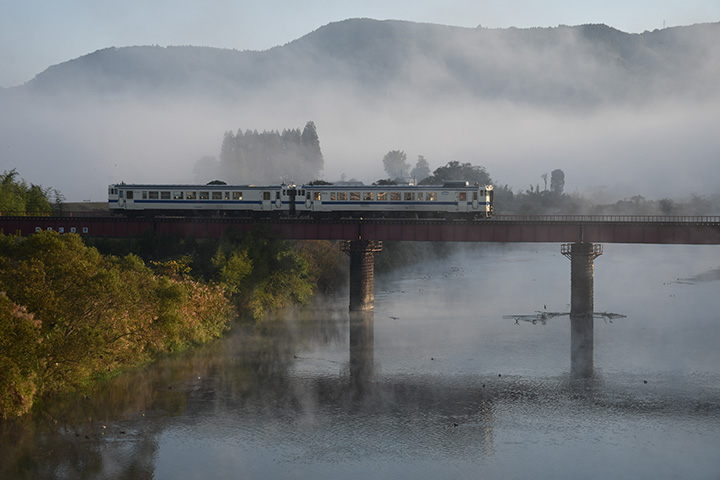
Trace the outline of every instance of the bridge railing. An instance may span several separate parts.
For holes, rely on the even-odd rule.
[[[493,220],[520,222],[526,221],[529,222],[621,222],[644,223],[677,223],[700,224],[720,224],[720,216],[686,216],[630,215],[494,215]]]

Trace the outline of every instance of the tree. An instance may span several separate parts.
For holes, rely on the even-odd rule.
[[[373,185],[378,186],[385,186],[398,185],[397,181],[390,179],[379,179],[378,181],[374,182],[373,181]]]
[[[278,130],[258,132],[247,130],[243,133],[240,129],[236,134],[225,132],[221,148],[219,167],[224,180],[233,183],[277,183],[281,181],[305,182],[318,177],[324,165],[323,157],[315,124],[310,120],[303,129],[286,129],[281,134]],[[206,167],[212,167],[214,163],[202,158],[200,163],[196,166],[196,172],[206,175]]]
[[[469,163],[461,163],[457,161],[450,161],[444,166],[437,168],[431,176],[421,181],[420,184],[430,185],[441,184],[451,181],[466,181],[470,183],[477,183],[481,185],[491,184],[493,182],[483,166],[475,166]]]
[[[565,176],[564,172],[560,169],[556,169],[551,172],[550,190],[558,195],[562,195],[563,193],[565,181]]]
[[[415,166],[411,172],[411,176],[417,181],[424,179],[429,176],[431,172],[427,160],[421,155],[419,155]]]
[[[324,161],[320,146],[319,139],[314,122],[308,121],[305,126],[303,131],[301,137],[303,159],[306,165],[305,166],[308,171],[308,178],[316,178],[324,166]]]
[[[410,170],[410,165],[406,163],[407,157],[404,151],[396,150],[392,150],[385,155],[383,159],[384,168],[391,179],[402,180],[406,178]]]
[[[0,176],[0,212],[49,213],[52,209],[49,199],[50,190],[37,185],[31,184],[29,187],[24,180],[16,178],[18,174],[15,168],[10,171],[4,171]],[[60,193],[55,191],[56,199],[61,197]]]

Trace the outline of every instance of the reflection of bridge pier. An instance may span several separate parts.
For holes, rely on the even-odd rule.
[[[350,256],[349,291],[349,308],[351,312],[374,310],[374,254],[382,249],[382,242],[359,239],[346,242],[342,250]]]
[[[349,335],[349,367],[352,386],[356,393],[362,396],[374,373],[374,314],[371,310],[361,312],[350,312]]]
[[[574,377],[591,377],[594,372],[594,362],[593,357],[594,343],[593,338],[594,322],[593,318],[594,304],[593,292],[594,284],[594,259],[602,254],[602,245],[582,242],[568,244],[562,244],[561,253],[571,260],[571,310],[570,314],[571,332],[571,372]]]

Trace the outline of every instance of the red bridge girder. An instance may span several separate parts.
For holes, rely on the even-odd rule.
[[[513,242],[569,243],[573,242],[671,244],[720,244],[720,217],[526,217],[509,217],[473,222],[456,221],[400,220],[344,220],[338,221],[297,219],[255,220],[222,218],[170,217],[139,219],[106,216],[36,217],[0,216],[0,232],[9,235],[29,235],[41,230],[53,230],[62,233],[74,233],[89,237],[135,237],[148,234],[188,236],[200,238],[216,238],[231,230],[242,233],[257,229],[266,230],[287,239],[316,240],[349,240],[360,239],[382,241]]]

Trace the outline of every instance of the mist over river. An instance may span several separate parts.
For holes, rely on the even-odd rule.
[[[720,479],[720,248],[715,246],[647,246],[604,244],[604,254],[595,260],[595,311],[627,315],[610,321],[595,320],[595,377],[577,380],[570,377],[570,321],[563,315],[543,323],[517,322],[502,316],[570,311],[570,263],[555,245],[464,245],[444,258],[376,277],[374,314],[349,316],[347,291],[254,327],[237,327],[221,341],[105,382],[90,393],[46,402],[33,417],[0,425],[0,478],[173,479],[261,478],[266,479],[406,478],[561,479]]]

